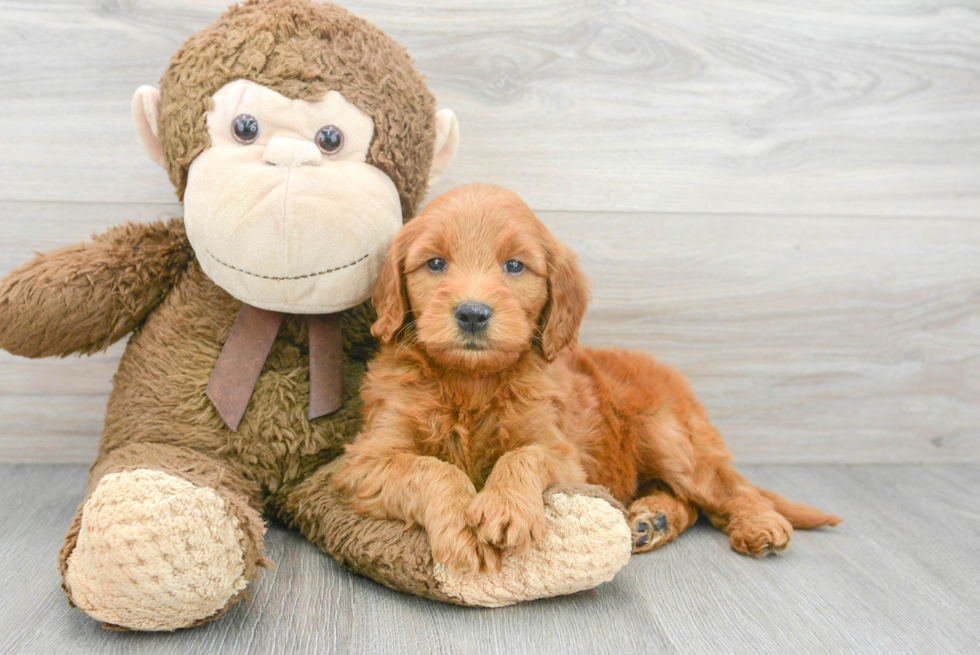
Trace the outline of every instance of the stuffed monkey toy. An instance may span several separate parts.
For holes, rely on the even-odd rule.
[[[453,571],[434,561],[422,530],[359,516],[330,490],[329,477],[362,423],[358,383],[376,346],[368,331],[375,316],[368,299],[394,234],[418,209],[428,184],[447,168],[457,151],[457,121],[450,110],[436,111],[434,98],[404,50],[375,27],[335,6],[302,0],[249,0],[186,41],[160,79],[160,89],[141,87],[133,99],[133,118],[146,153],[166,170],[184,207],[184,219],[117,227],[86,242],[39,255],[0,282],[0,348],[27,357],[91,354],[130,334],[109,398],[104,430],[86,494],[59,555],[63,584],[70,603],[112,628],[169,631],[214,619],[239,599],[269,561],[263,554],[264,515],[294,528],[351,569],[396,589],[451,603],[492,606],[587,589],[611,578],[630,556],[630,532],[619,505],[601,489],[586,486],[547,490],[548,537],[521,557],[507,556],[500,572]]]

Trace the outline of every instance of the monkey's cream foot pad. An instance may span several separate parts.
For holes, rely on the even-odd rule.
[[[505,556],[500,571],[487,573],[459,573],[437,563],[434,572],[442,592],[466,604],[497,607],[524,601],[579,592],[611,580],[629,560],[632,547],[632,534],[622,511],[612,499],[583,494],[586,485],[569,485],[565,487],[554,487],[546,493],[545,506],[548,534],[520,556]]]
[[[184,479],[157,471],[139,469],[105,475],[85,504],[77,544],[68,561],[66,581],[73,603],[89,615],[108,624],[139,630],[172,630],[191,625],[222,610],[246,585],[241,529],[236,518],[226,513],[223,499],[212,489],[199,487]]]

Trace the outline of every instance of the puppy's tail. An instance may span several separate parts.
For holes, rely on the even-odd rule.
[[[758,489],[763,496],[774,502],[776,510],[786,518],[795,529],[812,529],[824,526],[837,526],[843,519],[835,515],[829,515],[815,508],[790,501],[768,490]]]

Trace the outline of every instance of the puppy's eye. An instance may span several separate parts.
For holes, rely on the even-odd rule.
[[[318,146],[321,151],[326,154],[333,154],[337,152],[342,148],[344,140],[344,136],[342,131],[334,125],[328,125],[321,128],[317,133],[315,139]]]
[[[244,144],[249,144],[255,141],[259,134],[259,124],[256,118],[248,114],[241,114],[234,118],[232,128],[235,139]]]
[[[447,263],[444,259],[438,258],[433,258],[427,261],[427,266],[430,271],[435,272],[440,272],[445,271],[447,267]]]
[[[516,260],[508,260],[504,265],[504,270],[508,273],[513,275],[517,275],[523,272],[526,266],[521,262]]]

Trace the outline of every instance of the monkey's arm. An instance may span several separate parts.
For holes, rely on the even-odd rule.
[[[446,602],[488,607],[508,605],[518,602],[577,592],[610,580],[629,560],[632,543],[631,529],[625,520],[625,510],[604,488],[587,485],[559,485],[549,488],[544,494],[548,536],[519,556],[512,553],[504,553],[501,571],[459,573],[436,563],[427,533],[419,526],[409,528],[399,519],[382,520],[365,517],[355,511],[342,493],[336,492],[333,477],[345,464],[345,456],[321,467],[297,485],[280,489],[275,501],[281,519],[352,570],[395,589]]]
[[[181,218],[147,224],[126,224],[94,237],[91,242],[67,246],[35,257],[0,281],[0,348],[25,357],[64,356],[73,353],[90,354],[104,349],[136,328],[163,299],[193,257]]]

